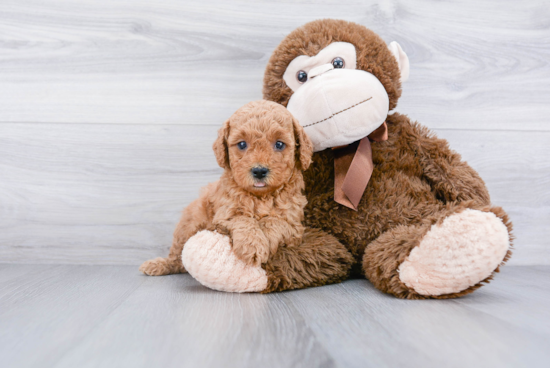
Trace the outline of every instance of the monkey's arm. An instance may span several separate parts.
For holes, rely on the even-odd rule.
[[[462,160],[460,155],[450,149],[447,141],[443,139],[438,138],[426,128],[416,123],[410,123],[410,129],[414,132],[415,141],[411,142],[411,147],[414,149],[423,170],[423,175],[430,184],[440,199],[445,202],[450,202],[472,200],[482,205],[486,205],[490,204],[490,197],[484,182],[476,171],[469,166],[466,162]]]

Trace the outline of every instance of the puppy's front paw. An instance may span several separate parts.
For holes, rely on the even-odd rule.
[[[248,265],[255,266],[259,266],[263,263],[267,262],[269,256],[269,252],[267,250],[260,247],[256,248],[252,246],[239,244],[235,246],[236,243],[233,240],[233,250],[237,258],[238,258]]]
[[[232,241],[233,251],[235,255],[247,265],[256,266],[256,267],[268,261],[269,255],[269,244],[264,234],[260,231],[251,234],[242,232],[233,232]]]
[[[213,224],[213,229],[207,229],[205,230],[214,231],[218,233],[218,234],[230,236],[230,231],[224,226],[220,224],[215,224],[214,226]]]
[[[230,292],[257,292],[265,290],[268,279],[265,270],[260,267],[254,267],[246,264],[236,257],[231,247],[231,241],[229,237],[214,232],[206,231],[200,231],[189,239],[183,248],[182,259],[184,265],[191,276],[203,285],[215,290]]]

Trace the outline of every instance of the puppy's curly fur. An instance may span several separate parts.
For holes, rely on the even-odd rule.
[[[304,228],[302,224],[306,199],[302,192],[304,188],[302,173],[311,164],[312,144],[300,125],[284,107],[276,103],[262,100],[250,103],[242,107],[224,123],[213,146],[217,161],[224,170],[220,180],[203,188],[200,197],[186,208],[175,231],[173,243],[168,257],[150,260],[142,264],[140,270],[148,275],[161,275],[185,272],[181,259],[183,246],[191,236],[202,230],[214,230],[231,237],[234,254],[248,264],[258,266],[267,262],[280,246],[296,246],[301,244]],[[263,173],[254,175],[253,169],[263,169]]]

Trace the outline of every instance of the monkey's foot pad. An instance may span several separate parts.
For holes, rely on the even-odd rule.
[[[468,209],[460,213],[452,215],[445,219],[442,224],[433,226],[417,247],[413,249],[406,261],[401,264],[399,268],[401,281],[422,295],[440,295],[460,292],[479,283],[490,276],[503,260],[510,246],[508,231],[502,221],[492,213]]]

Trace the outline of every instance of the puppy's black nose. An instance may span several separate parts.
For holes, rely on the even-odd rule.
[[[252,176],[258,179],[262,179],[263,178],[268,174],[269,171],[270,170],[264,167],[256,167],[251,169]]]

